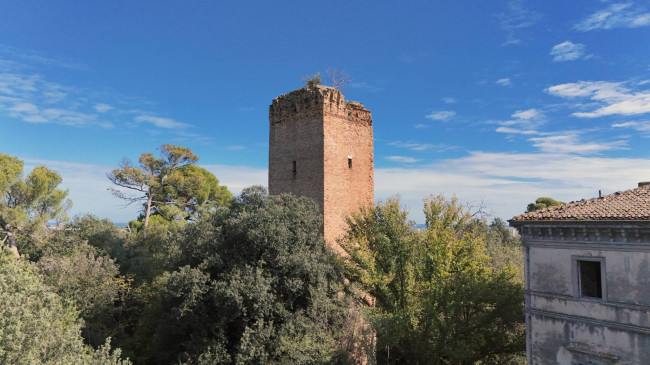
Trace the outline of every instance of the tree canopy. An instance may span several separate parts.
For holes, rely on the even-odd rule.
[[[552,198],[548,197],[538,197],[534,203],[532,203],[528,204],[526,212],[530,212],[550,207],[565,204],[565,202],[557,201]]]
[[[337,294],[343,289],[343,277],[338,273],[334,254],[326,247],[319,229],[321,222],[315,202],[289,195],[270,196],[260,187],[245,189],[230,207],[222,207],[211,217],[186,226],[174,239],[179,247],[178,256],[170,261],[170,270],[157,278],[153,283],[155,290],[142,316],[143,320],[136,330],[136,346],[144,350],[139,361],[147,363],[173,363],[183,361],[211,364],[216,363],[301,363],[324,364],[335,363],[345,357],[337,344],[348,308],[344,297]]]
[[[211,209],[230,200],[231,195],[227,188],[219,185],[218,179],[210,172],[193,164],[200,159],[187,148],[168,144],[159,147],[161,158],[154,157],[152,153],[144,153],[140,156],[138,167],[134,166],[128,159],[123,159],[119,168],[114,170],[107,175],[108,179],[119,188],[110,189],[115,196],[128,202],[127,203],[143,202],[143,226],[148,227],[151,215],[156,214],[168,221],[175,220],[190,220]]]
[[[423,231],[416,231],[407,219],[407,212],[400,207],[398,199],[393,198],[374,207],[364,209],[348,220],[349,230],[342,244],[349,256],[345,260],[347,274],[351,281],[360,285],[375,300],[376,306],[368,310],[370,322],[377,331],[377,356],[380,363],[473,364],[480,361],[488,362],[515,356],[524,350],[523,289],[516,272],[507,266],[500,269],[493,268],[487,255],[485,237],[476,229],[471,216],[455,199],[447,200],[440,196],[426,198],[424,209],[427,225]]]
[[[44,166],[36,166],[25,179],[23,176],[23,161],[17,158],[0,153],[0,227],[1,231],[0,242],[7,241],[10,249],[17,243],[16,235],[20,234],[25,235],[33,234],[41,228],[45,227],[47,221],[52,219],[63,220],[67,219],[65,214],[72,204],[71,199],[66,199],[69,191],[58,189],[62,181],[60,175]]]
[[[128,360],[124,361],[120,359],[120,351],[110,352],[109,340],[97,351],[84,344],[80,333],[84,322],[78,319],[78,314],[75,308],[45,285],[33,264],[10,257],[4,250],[0,250],[0,364],[23,364],[27,365],[42,364],[104,364],[108,365],[131,364]]]

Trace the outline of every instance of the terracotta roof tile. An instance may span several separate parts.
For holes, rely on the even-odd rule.
[[[560,221],[591,220],[650,220],[650,185],[645,185],[638,188],[603,196],[600,198],[596,198],[568,203],[560,206],[556,206],[522,214],[512,218],[512,222],[525,221],[540,221],[556,220]]]

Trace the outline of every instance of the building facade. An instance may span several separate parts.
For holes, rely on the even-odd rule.
[[[527,332],[527,355],[529,364],[650,364],[650,183],[639,183],[639,188],[587,200],[583,200],[520,215],[510,220],[510,224],[518,229],[524,243],[525,273],[525,309]]]
[[[317,85],[305,87],[277,97],[269,107],[270,134],[269,143],[269,194],[289,193],[314,199],[318,204],[324,219],[323,232],[326,242],[340,253],[340,248],[336,241],[343,233],[346,226],[345,219],[353,212],[358,211],[361,206],[371,206],[374,202],[373,135],[371,114],[362,104],[345,100],[342,94],[334,88]]]

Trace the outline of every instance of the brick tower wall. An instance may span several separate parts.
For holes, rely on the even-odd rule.
[[[322,213],[324,192],[323,161],[323,99],[321,94],[307,89],[300,89],[274,99],[269,109],[270,132],[269,147],[269,194],[292,193],[299,196],[306,196],[315,200],[321,208]],[[293,167],[294,160],[296,164],[295,175]]]
[[[286,192],[313,198],[320,206],[324,221],[323,232],[325,239],[336,251],[341,252],[336,240],[345,232],[345,218],[360,207],[374,205],[373,144],[372,122],[371,113],[358,102],[347,102],[339,91],[333,88],[321,86],[312,86],[303,88],[281,96],[275,99],[269,109],[270,129],[269,162],[269,193],[274,194]],[[296,161],[296,171],[294,176],[292,161]]]
[[[332,88],[330,102],[325,104],[324,123],[324,178],[325,182],[324,207],[324,235],[326,242],[330,243],[335,250],[341,251],[336,241],[344,232],[346,227],[346,218],[352,213],[358,211],[361,206],[370,206],[374,204],[373,134],[371,113],[359,103],[345,101],[342,94]]]

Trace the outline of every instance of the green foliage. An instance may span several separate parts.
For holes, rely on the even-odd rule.
[[[193,165],[199,158],[187,148],[173,145],[162,145],[159,149],[162,158],[155,158],[152,153],[144,153],[140,156],[137,168],[128,159],[123,160],[120,167],[107,175],[110,181],[121,189],[111,188],[112,193],[117,197],[125,200],[130,204],[136,202],[143,202],[143,220],[141,224],[134,223],[132,227],[148,227],[151,215],[158,215],[167,222],[196,219],[207,212],[213,211],[217,206],[225,204],[231,199],[231,195],[225,186],[220,186],[217,178],[207,170]],[[170,225],[158,219],[159,224]],[[135,191],[132,195],[125,190]]]
[[[56,293],[72,301],[85,321],[83,335],[87,342],[95,346],[101,345],[107,337],[111,335],[111,331],[116,325],[113,316],[118,309],[114,306],[129,289],[129,281],[124,277],[119,275],[118,267],[113,260],[106,256],[97,256],[95,250],[83,242],[76,251],[66,256],[58,255],[48,255],[39,260],[38,265],[44,277],[44,283],[52,287]]]
[[[306,76],[302,78],[302,82],[304,82],[306,86],[312,86],[321,85],[322,83],[322,78],[320,74],[320,71],[312,76]]]
[[[158,276],[140,295],[146,304],[137,327],[131,350],[138,353],[137,362],[166,364],[181,362],[205,364],[210,363],[297,363],[330,364],[346,357],[338,349],[337,343],[348,307],[344,297],[337,295],[343,288],[343,277],[338,273],[334,254],[327,249],[319,232],[321,223],[316,204],[311,200],[288,195],[268,196],[262,187],[247,188],[230,207],[222,207],[209,217],[187,226],[174,237],[180,250],[170,263],[170,271]]]
[[[212,173],[205,169],[194,165],[187,165],[173,171],[167,178],[161,194],[156,200],[167,200],[169,205],[160,208],[160,213],[168,220],[182,219],[187,220],[195,220],[199,218],[207,212],[212,212],[219,206],[227,205],[232,198],[232,195],[225,186],[220,185],[218,180]],[[165,211],[161,208],[176,208]]]
[[[15,157],[0,153],[0,196],[5,197],[5,195],[11,186],[19,182],[22,177],[23,171],[23,161]]]
[[[37,240],[49,219],[66,220],[65,212],[69,209],[72,203],[67,197],[68,192],[57,188],[62,181],[61,177],[55,172],[43,166],[37,166],[27,177],[23,179],[23,162],[16,158],[0,153],[0,241],[8,241],[8,246],[12,247],[19,241]]]
[[[42,281],[34,265],[14,258],[0,251],[0,364],[111,364],[116,365],[130,363],[119,359],[120,351],[116,350],[111,354],[108,339],[102,348],[95,350],[88,346],[84,345],[80,333],[83,322],[77,318],[77,312],[71,304],[49,290]]]
[[[524,351],[523,301],[522,286],[517,279],[517,271],[508,266],[496,269],[492,267],[490,258],[486,253],[486,239],[477,228],[470,214],[454,199],[448,201],[441,196],[425,198],[425,213],[427,228],[420,232],[414,230],[405,210],[400,207],[398,199],[392,198],[385,203],[363,210],[349,219],[349,230],[342,244],[349,256],[345,261],[347,274],[351,281],[358,283],[376,300],[376,306],[368,310],[369,320],[376,330],[378,339],[377,356],[380,363],[468,364],[477,362],[490,363],[506,360]]]
[[[107,219],[101,219],[89,214],[74,217],[69,226],[70,228],[69,232],[73,232],[78,239],[86,242],[98,250],[98,254],[107,255],[115,259],[119,262],[125,262],[127,253],[124,244],[127,237],[127,232],[114,224],[113,222]]]
[[[564,204],[565,204],[565,202],[557,201],[549,197],[541,197],[537,199],[536,199],[535,203],[530,203],[527,207],[527,208],[526,212],[530,212],[554,206],[558,206]]]

